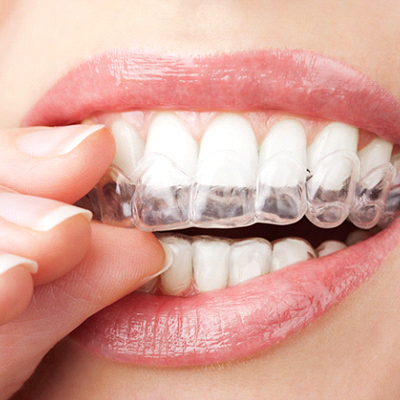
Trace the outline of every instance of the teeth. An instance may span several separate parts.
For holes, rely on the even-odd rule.
[[[136,226],[143,230],[148,231],[183,228],[189,225],[190,217],[189,213],[190,197],[190,188],[191,178],[181,170],[168,158],[155,152],[143,158],[139,167],[136,173],[136,187],[133,204],[135,208],[134,216]]]
[[[136,175],[136,189],[135,196],[136,216],[136,225],[143,230],[162,230],[176,228],[183,228],[189,224],[189,210],[191,177],[197,158],[198,148],[196,143],[177,116],[171,113],[160,113],[154,119],[149,129],[145,150],[145,155],[141,162]]]
[[[149,128],[145,151],[145,155],[156,153],[164,155],[174,162],[174,164],[190,176],[193,172],[197,162],[198,148],[197,144],[183,124],[175,114],[167,112],[163,112],[156,115]],[[177,182],[168,182],[168,179],[164,185],[173,185]]]
[[[260,148],[260,170],[257,177],[255,206],[256,220],[282,224],[294,223],[302,218],[306,210],[305,192],[304,188],[306,176],[306,138],[304,128],[299,122],[292,120],[284,120],[274,125],[266,137]]]
[[[192,246],[193,248],[193,260],[194,280],[199,292],[206,292],[218,289],[224,289],[227,285],[228,281],[230,254],[230,246],[229,242],[224,240],[201,237],[194,239]]]
[[[198,236],[193,238],[182,235],[159,234],[158,237],[161,242],[169,246],[173,254],[173,265],[161,275],[160,280],[163,293],[171,295],[187,295],[195,292],[202,293],[226,288],[228,286],[234,286],[249,280],[272,272],[298,262],[317,257],[317,253],[306,241],[296,238],[289,238],[277,241],[273,245],[265,239],[257,238],[238,240],[223,239],[206,236]],[[140,291],[154,292],[158,282],[146,286]],[[342,247],[346,247],[342,242]]]
[[[371,171],[375,168],[379,166],[390,162],[393,144],[385,140],[377,138],[357,153],[360,161],[360,175],[362,179]],[[379,182],[371,182],[371,187],[375,186]]]
[[[358,129],[341,123],[334,122],[324,128],[308,148],[308,165],[311,175],[307,182],[307,192],[309,208],[306,214],[309,220],[318,227],[331,228],[339,225],[348,217],[351,207],[356,183],[359,177],[359,161],[356,155],[358,140]]]
[[[344,150],[356,153],[358,145],[358,129],[354,127],[338,122],[332,122],[323,129],[309,146],[307,150],[308,167],[312,173],[318,163],[318,162],[328,155],[338,150]],[[335,182],[332,182],[333,188],[335,188]],[[325,188],[329,189],[331,188],[327,187]]]
[[[271,270],[271,272],[279,270],[289,265],[317,257],[317,255],[311,245],[306,241],[302,239],[294,238],[287,238],[285,239],[279,240],[273,243]]]
[[[251,188],[254,183],[258,160],[258,154],[257,145],[253,131],[249,123],[242,117],[232,114],[223,114],[211,123],[204,135],[200,147],[199,160],[194,177],[193,212],[192,218],[193,222],[201,222],[203,226],[217,227],[222,226],[234,226],[238,224],[244,225],[250,223],[253,217],[253,201]]]
[[[264,275],[268,273],[271,261],[271,244],[267,241],[263,239],[258,239],[254,238],[233,243],[231,247],[230,260],[229,281],[229,285],[233,286],[253,278]]]
[[[158,238],[165,244],[168,245],[172,252],[173,256],[173,261],[171,267],[161,275],[161,283],[164,293],[171,295],[180,295],[190,288],[192,281],[193,270],[192,263],[192,249],[191,242],[186,238],[179,236],[167,236]]]
[[[114,158],[113,163],[121,169],[128,178],[132,177],[140,159],[143,157],[145,145],[144,142],[133,126],[122,119],[118,119],[112,123],[111,130],[116,142],[116,154]]]
[[[316,250],[318,257],[322,257],[328,255],[329,255],[337,251],[347,248],[347,247],[344,243],[337,241],[333,240],[329,240],[322,243]]]
[[[307,163],[307,159],[306,136],[305,131],[301,123],[295,120],[288,119],[286,120],[280,121],[273,126],[268,133],[260,147],[260,166],[270,158],[283,151],[290,152],[293,156],[298,158],[299,162],[305,166]],[[275,186],[280,186],[280,181],[275,182]]]
[[[385,204],[388,196],[392,180],[394,179],[396,173],[394,167],[390,163],[391,152],[393,145],[385,140],[377,138],[358,153],[360,161],[362,178],[357,184],[355,196],[355,203],[350,215],[350,219],[354,225],[362,229],[369,229],[376,225],[380,219],[385,208]]]
[[[249,120],[260,127],[258,120],[231,113],[208,113],[205,120],[199,112],[195,123],[183,113],[163,112],[152,112],[135,119],[132,124],[114,115],[105,116],[105,122],[113,131],[118,145],[114,165],[88,197],[93,204],[91,208],[107,223],[126,226],[136,226],[145,231],[159,231],[184,228],[191,226],[218,228],[245,226],[257,222],[282,225],[291,224],[306,216],[313,224],[323,228],[331,228],[339,225],[348,217],[358,228],[367,229],[377,224],[384,227],[394,219],[400,206],[400,184],[392,181],[395,175],[394,169],[389,161],[393,144],[377,138],[357,154],[358,129],[338,122],[328,123],[306,150],[305,122],[287,118],[274,124],[261,144],[259,158],[255,136]],[[200,135],[208,121],[200,149],[185,125],[190,126],[192,132]],[[146,146],[138,135],[150,121]],[[139,122],[144,126],[135,128]]]
[[[200,163],[206,159],[210,155],[216,152],[232,152],[240,156],[244,165],[248,166],[249,173],[250,177],[243,176],[244,181],[239,185],[244,186],[251,185],[258,166],[258,148],[252,127],[246,119],[236,114],[225,113],[217,117],[209,126],[202,137],[198,162]],[[233,186],[237,184],[237,180],[230,180],[230,176],[221,176],[221,181],[212,181],[204,182],[204,184]]]

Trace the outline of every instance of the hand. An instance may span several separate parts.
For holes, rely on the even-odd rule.
[[[134,290],[145,278],[158,273],[164,265],[164,254],[162,247],[152,234],[133,229],[118,228],[104,225],[98,222],[89,222],[91,215],[86,211],[71,205],[86,194],[99,180],[111,162],[115,151],[115,144],[111,133],[101,126],[80,126],[58,128],[27,128],[0,131],[0,355],[0,400],[7,399],[20,388],[33,372],[44,356],[53,346],[90,316]]]

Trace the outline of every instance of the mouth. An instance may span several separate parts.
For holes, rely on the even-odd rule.
[[[118,147],[114,162],[97,186],[81,202],[105,223],[155,232],[161,242],[171,250],[173,257],[171,268],[139,290],[91,317],[72,336],[87,349],[120,362],[170,366],[203,365],[251,356],[283,340],[327,311],[371,276],[397,244],[400,163],[396,148],[400,123],[400,103],[375,83],[346,65],[308,52],[292,51],[256,52],[214,56],[157,56],[118,51],[99,56],[87,61],[56,84],[30,112],[24,121],[25,125],[83,123],[104,123],[114,135]]]

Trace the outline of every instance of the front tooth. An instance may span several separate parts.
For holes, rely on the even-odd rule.
[[[277,123],[273,126],[260,147],[260,166],[256,186],[255,212],[257,220],[270,223],[283,224],[293,223],[301,219],[306,210],[306,203],[304,187],[306,176],[306,137],[304,127],[296,120],[285,120]]]
[[[249,122],[244,118],[238,115],[229,113],[224,113],[215,119],[209,126],[205,132],[201,141],[199,156],[198,161],[200,163],[206,159],[212,154],[218,152],[232,152],[240,156],[244,164],[249,167],[249,172],[255,174],[257,170],[258,162],[258,147],[253,130]],[[222,177],[220,182],[211,182],[211,184],[228,185],[232,186],[236,184],[236,180],[229,181],[230,176]]]
[[[271,268],[271,272],[279,270],[289,265],[317,257],[316,252],[308,242],[302,239],[294,238],[287,238],[285,239],[279,240],[273,243],[272,257]]]
[[[253,278],[267,274],[269,271],[271,260],[271,253],[272,255],[271,245],[267,240],[255,238],[253,239],[243,240],[235,242],[231,245],[229,279],[229,286],[233,286]]]
[[[197,144],[175,114],[165,112],[157,115],[154,119],[148,131],[148,137],[145,149],[145,153],[135,174],[136,188],[134,201],[136,224],[141,230],[164,230],[176,228],[182,228],[188,226],[190,218],[189,206],[190,202],[191,174],[196,163],[198,151]]]
[[[298,158],[299,162],[306,166],[307,164],[307,159],[306,136],[304,128],[301,123],[295,120],[288,119],[280,121],[273,125],[262,143],[260,147],[260,160],[259,164],[262,166],[268,159],[283,151],[289,152]],[[274,183],[276,187],[280,185],[284,186],[279,179]]]
[[[323,242],[316,250],[318,257],[322,257],[328,255],[329,255],[337,251],[347,248],[347,246],[343,243],[339,241],[332,240],[328,240],[328,241]]]
[[[255,137],[251,126],[247,120],[237,115],[231,114],[223,114],[213,121],[204,134],[200,145],[199,162],[196,168],[194,182],[192,221],[199,226],[232,226],[249,224],[253,217],[253,188],[258,161],[258,149]]]
[[[168,245],[173,255],[173,259],[171,267],[161,275],[161,283],[163,291],[167,294],[172,295],[179,295],[185,292],[191,285],[193,273],[192,262],[192,251],[191,242],[186,238],[179,236],[162,236],[158,239],[165,244]]]
[[[122,170],[127,177],[132,178],[135,170],[140,160],[143,156],[145,146],[144,142],[132,125],[122,119],[118,119],[112,123],[111,130],[116,142],[116,152],[113,163]]]
[[[358,129],[338,122],[334,122],[328,125],[321,131],[313,142],[308,148],[308,165],[311,175],[307,182],[308,210],[306,215],[311,222],[319,227],[330,228],[340,225],[348,216],[353,199],[356,183],[359,177],[359,161],[356,155],[358,140]]]
[[[152,153],[162,154],[170,159],[182,170],[190,176],[193,172],[197,162],[198,150],[198,146],[196,142],[185,127],[179,118],[174,114],[170,112],[161,112],[156,115],[149,128],[145,150],[145,156]]]
[[[195,284],[200,292],[206,292],[218,289],[224,289],[227,285],[228,281],[230,254],[230,245],[227,241],[219,239],[213,239],[209,237],[198,237],[192,242],[193,256],[193,267]]]

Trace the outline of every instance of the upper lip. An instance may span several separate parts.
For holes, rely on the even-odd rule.
[[[94,113],[104,111],[123,111],[139,109],[244,110],[259,110],[274,109],[345,122],[374,133],[392,142],[397,142],[400,130],[400,101],[367,76],[340,62],[311,52],[296,50],[277,50],[215,55],[188,55],[139,53],[127,50],[114,50],[91,58],[70,72],[53,86],[28,113],[23,121],[22,125],[62,125],[80,122]]]
[[[374,133],[392,142],[398,142],[400,138],[400,101],[363,74],[340,62],[307,51],[264,51],[216,55],[204,55],[146,54],[123,50],[115,50],[89,59],[57,82],[29,112],[23,121],[23,125],[60,125],[80,122],[96,112],[121,111],[141,109],[242,110],[261,110],[274,109],[345,122]],[[179,299],[159,299],[149,303],[143,296],[125,298],[129,311],[118,303],[89,320],[89,334],[83,334],[83,341],[116,359],[130,362],[159,363],[166,365],[199,364],[229,360],[234,357],[244,357],[283,339],[326,311],[358,286],[374,272],[397,244],[398,222],[392,227],[365,242],[344,250],[342,254],[306,262],[235,288],[190,299],[184,302]],[[240,308],[251,293],[253,306]],[[165,324],[166,318],[172,318],[176,325]],[[162,345],[170,342],[174,349]],[[270,289],[266,297],[264,288]]]

